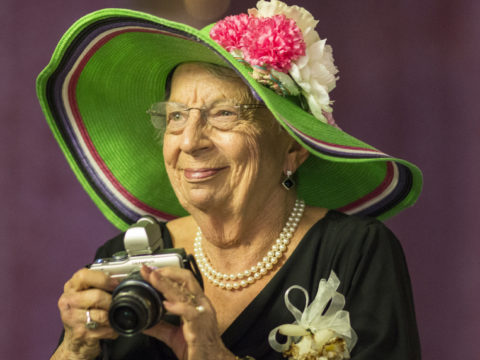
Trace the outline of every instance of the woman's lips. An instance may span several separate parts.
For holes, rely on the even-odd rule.
[[[183,171],[185,178],[189,180],[200,180],[208,178],[213,176],[222,170],[226,168],[227,167],[222,167],[220,168],[205,168],[197,169],[185,168]]]

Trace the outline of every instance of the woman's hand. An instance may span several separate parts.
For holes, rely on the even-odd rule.
[[[71,360],[80,359],[94,359],[100,352],[100,339],[113,339],[118,336],[110,326],[108,319],[108,311],[111,301],[111,295],[109,292],[113,291],[118,284],[118,281],[111,278],[103,272],[86,269],[81,269],[73,275],[71,279],[65,284],[63,293],[58,302],[61,318],[64,325],[65,333],[63,341],[51,359],[67,359]],[[90,319],[98,324],[95,329],[89,329],[86,327],[87,319],[87,310],[89,311]]]
[[[163,322],[161,322],[143,333],[155,337],[168,345],[180,360],[209,360],[220,359],[224,360],[235,359],[234,355],[224,346],[218,328],[215,310],[190,270],[175,268],[164,268],[153,270],[145,266],[141,269],[142,277],[165,296],[163,304],[167,311],[181,317],[182,325],[179,327]]]

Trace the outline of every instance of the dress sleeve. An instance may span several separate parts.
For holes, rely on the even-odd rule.
[[[360,231],[356,230],[355,241],[349,241],[349,249],[346,263],[342,266],[344,271],[343,278],[348,279],[343,290],[346,298],[346,308],[350,313],[351,325],[358,335],[358,341],[351,354],[353,360],[387,359],[392,360],[412,360],[421,359],[420,346],[416,322],[410,280],[403,251],[400,244],[391,231],[380,222],[373,220]]]

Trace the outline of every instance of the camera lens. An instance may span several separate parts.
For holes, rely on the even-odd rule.
[[[109,310],[109,320],[112,328],[120,334],[126,336],[132,336],[156,324],[162,317],[164,313],[164,309],[162,303],[163,296],[149,284],[143,280],[140,274],[137,272],[132,274],[119,284],[112,295],[112,303]]]
[[[138,324],[138,317],[136,313],[130,307],[126,306],[119,306],[121,307],[116,307],[112,315],[114,323],[120,328],[125,330],[137,328]]]

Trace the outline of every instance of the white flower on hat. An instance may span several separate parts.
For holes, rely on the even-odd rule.
[[[290,6],[278,0],[273,0],[269,2],[262,0],[257,2],[257,16],[264,17],[271,17],[275,15],[283,14],[288,18],[294,20],[303,33],[304,40],[308,47],[309,46],[320,39],[318,33],[314,30],[319,21],[314,19],[310,12],[303,8],[298,6]]]
[[[338,70],[334,64],[333,54],[331,46],[326,44],[326,39],[321,40],[315,29],[318,22],[307,10],[298,6],[290,6],[278,0],[273,0],[269,2],[261,0],[257,3],[257,16],[264,17],[270,17],[278,14],[282,14],[296,22],[297,26],[301,29],[306,45],[306,55],[293,62],[289,72],[291,76],[301,88],[303,94],[307,100],[310,110],[315,117],[325,122],[327,122],[322,112],[332,113],[330,97],[329,92],[335,88],[336,84]]]
[[[292,77],[302,89],[303,94],[307,100],[311,111],[315,117],[319,118],[323,117],[322,111],[332,112],[330,97],[329,92],[335,88],[337,78],[335,75],[339,72],[333,63],[333,58],[331,46],[326,45],[326,40],[319,40],[306,49],[306,55],[297,61],[293,63],[289,73]]]

